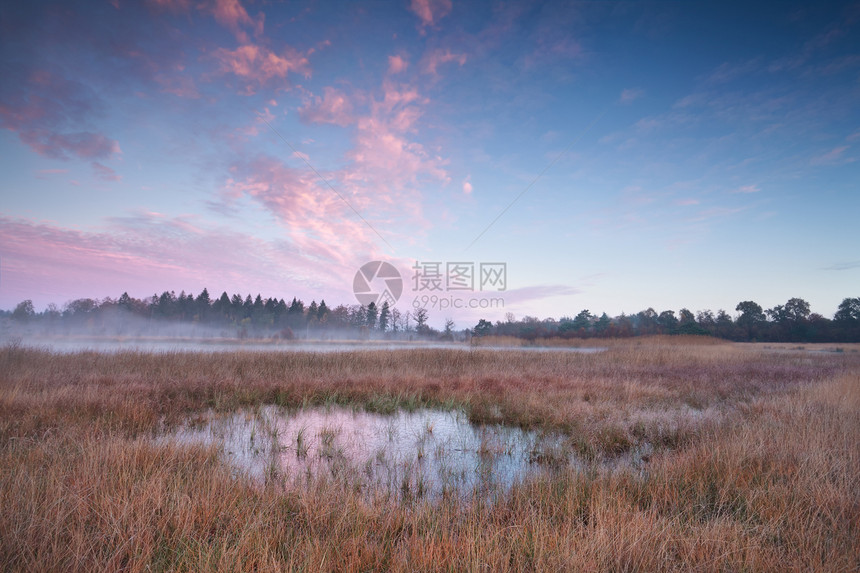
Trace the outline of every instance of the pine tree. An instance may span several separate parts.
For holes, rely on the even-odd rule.
[[[390,306],[388,301],[385,301],[382,306],[379,316],[379,328],[383,333],[387,331],[389,325],[390,317]]]

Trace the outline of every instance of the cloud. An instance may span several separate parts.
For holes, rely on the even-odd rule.
[[[162,86],[162,91],[179,97],[193,99],[198,99],[200,94],[192,77],[186,72],[183,64],[174,66],[173,74],[169,73],[161,72],[155,75],[153,79]]]
[[[680,206],[694,206],[700,204],[700,200],[689,198],[685,198],[687,199],[681,199],[676,202]]]
[[[288,74],[300,74],[306,77],[310,77],[310,70],[308,56],[290,47],[285,48],[281,54],[277,54],[265,47],[252,44],[245,44],[233,50],[221,48],[215,51],[215,57],[219,61],[222,72],[233,74],[247,82],[249,92],[253,92],[252,83],[261,86],[267,84],[274,80],[285,80]]]
[[[835,270],[833,271],[851,270],[856,268],[860,268],[860,260],[850,261],[838,262],[824,268],[824,270]]]
[[[325,184],[311,170],[289,167],[280,160],[266,155],[260,155],[251,159],[235,163],[231,168],[232,177],[224,184],[225,198],[228,204],[243,196],[249,197],[262,205],[276,217],[293,244],[297,245],[303,253],[316,260],[331,261],[336,264],[345,265],[352,264],[367,253],[376,253],[374,232],[355,216],[348,204]],[[371,217],[365,212],[369,202],[366,197],[357,197],[340,189],[340,193],[347,198],[352,206],[366,217]],[[334,186],[341,186],[343,177],[337,173],[321,172],[322,176]]]
[[[810,165],[831,165],[841,163],[853,162],[854,158],[843,158],[844,152],[849,149],[850,146],[839,146],[829,151],[814,157],[810,161]]]
[[[97,177],[106,181],[117,182],[123,178],[119,175],[112,169],[98,162],[92,162],[91,165]]]
[[[329,123],[344,126],[349,125],[355,122],[352,103],[345,94],[331,87],[325,87],[323,97],[315,96],[298,111],[302,120],[311,123]]]
[[[216,226],[209,226],[194,218],[172,217],[152,212],[138,212],[128,216],[112,218],[100,229],[84,231],[54,225],[0,217],[0,244],[4,244],[3,263],[3,304],[12,304],[25,298],[40,299],[44,302],[61,302],[75,297],[116,296],[125,291],[141,296],[176,288],[191,288],[198,291],[205,287],[217,291],[262,293],[289,299],[296,295],[305,299],[337,296],[346,301],[356,265],[340,266],[332,259],[321,265],[311,254],[284,240],[264,240]]]
[[[451,0],[411,0],[410,6],[410,10],[416,14],[420,19],[422,23],[422,27],[431,26],[437,22],[450,12],[452,8],[452,4]]]
[[[44,156],[61,159],[67,159],[70,155],[84,159],[105,159],[122,152],[118,142],[98,133],[83,132],[63,134],[42,130],[20,132],[21,139],[36,151]]]
[[[745,185],[735,189],[731,191],[731,193],[738,194],[747,194],[756,193],[761,190],[759,186],[755,184],[751,184],[749,185]]]
[[[400,55],[394,55],[388,57],[389,66],[388,69],[388,73],[393,75],[400,73],[404,71],[408,68],[408,61]]]
[[[621,93],[619,100],[620,103],[625,104],[629,104],[643,96],[644,94],[643,90],[636,88],[631,88],[629,89],[624,89]]]
[[[40,179],[47,179],[48,174],[49,175],[64,174],[68,173],[68,169],[41,169],[36,172],[36,177]]]
[[[498,293],[488,292],[483,294],[490,296],[497,294],[505,299],[506,304],[517,303],[521,303],[555,297],[574,295],[582,292],[580,289],[565,285],[535,285],[537,286],[524,287],[505,291]]]
[[[465,64],[467,60],[466,55],[461,53],[454,53],[447,49],[437,49],[429,53],[423,60],[423,69],[424,73],[432,75],[437,75],[437,68],[441,65],[451,62],[456,62],[461,66]]]
[[[7,77],[8,83],[0,109],[0,126],[17,133],[22,142],[41,155],[57,159],[67,159],[75,157],[87,160],[106,159],[121,152],[119,143],[103,134],[85,129],[73,129],[87,126],[104,104],[91,90],[79,82],[67,79],[56,72],[45,70],[26,72],[15,70]]]
[[[230,214],[234,212],[233,204],[242,197],[251,198],[275,216],[293,241],[321,258],[354,258],[356,253],[376,252],[378,237],[351,209],[358,211],[387,242],[399,237],[412,239],[430,225],[423,219],[419,187],[426,182],[449,184],[450,178],[445,168],[446,160],[431,153],[413,138],[423,107],[428,101],[413,86],[395,83],[387,79],[376,94],[346,94],[332,87],[323,89],[323,96],[312,98],[300,112],[303,120],[339,124],[350,128],[352,147],[344,153],[341,167],[321,169],[311,151],[303,150],[301,157],[320,171],[321,176],[334,187],[335,192],[301,161],[291,161],[295,168],[278,159],[262,154],[232,164],[220,205],[210,206],[217,212]],[[349,200],[348,206],[337,194]]]
[[[470,177],[467,177],[464,181],[462,187],[464,193],[468,195],[470,195],[471,194],[473,190],[473,186],[470,181]]]
[[[242,26],[254,27],[256,35],[261,35],[263,31],[264,19],[264,15],[261,11],[256,21],[250,17],[246,10],[238,0],[215,0],[210,9],[217,22],[228,29],[233,32],[239,42],[245,44],[249,42],[247,34],[243,29]]]
[[[725,62],[712,71],[705,79],[706,82],[713,84],[727,83],[761,69],[762,63],[759,58],[755,58],[739,63],[731,63]]]

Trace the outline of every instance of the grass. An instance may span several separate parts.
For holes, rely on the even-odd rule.
[[[65,355],[17,348],[0,349],[0,566],[8,571],[175,570],[275,571],[608,570],[853,571],[860,567],[860,356],[845,345],[846,352],[775,351],[755,345],[647,340],[611,342],[602,353],[422,349],[323,353],[82,353]],[[372,499],[323,476],[303,488],[285,490],[239,475],[211,448],[156,442],[152,437],[212,410],[227,413],[264,404],[292,407],[338,404],[384,412],[425,406],[464,409],[472,420],[566,433],[570,447],[596,462],[587,468],[540,475],[490,499],[457,497],[396,503],[388,495]],[[644,472],[605,470],[599,462],[646,444],[654,446]],[[554,463],[557,451],[537,452],[545,463]]]

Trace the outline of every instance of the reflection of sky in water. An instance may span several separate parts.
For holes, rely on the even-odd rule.
[[[393,492],[437,496],[444,491],[467,493],[476,488],[489,492],[499,488],[504,490],[533,472],[545,470],[545,466],[535,461],[559,456],[563,449],[563,436],[546,436],[502,426],[472,426],[463,413],[426,410],[403,412],[388,416],[339,408],[318,408],[290,412],[268,405],[256,415],[243,411],[228,417],[212,419],[198,428],[187,428],[175,434],[179,441],[223,444],[223,451],[237,467],[247,471],[256,479],[279,476],[293,483],[321,477],[343,480],[351,484],[363,484],[367,489],[382,488]]]

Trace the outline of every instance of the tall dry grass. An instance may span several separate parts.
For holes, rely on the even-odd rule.
[[[256,571],[476,570],[499,571],[594,570],[851,571],[860,563],[860,358],[856,353],[778,353],[727,344],[686,346],[653,344],[615,346],[601,354],[420,350],[317,354],[58,354],[10,348],[0,352],[0,564],[4,570],[89,571],[203,570]],[[224,412],[265,402],[293,406],[324,403],[355,404],[378,410],[426,405],[465,408],[473,419],[566,430],[584,454],[610,457],[644,440],[657,446],[644,472],[591,469],[538,477],[493,498],[422,500],[399,504],[384,496],[373,499],[321,477],[309,488],[285,491],[239,476],[211,449],[158,443],[150,438],[170,425],[211,409]]]

